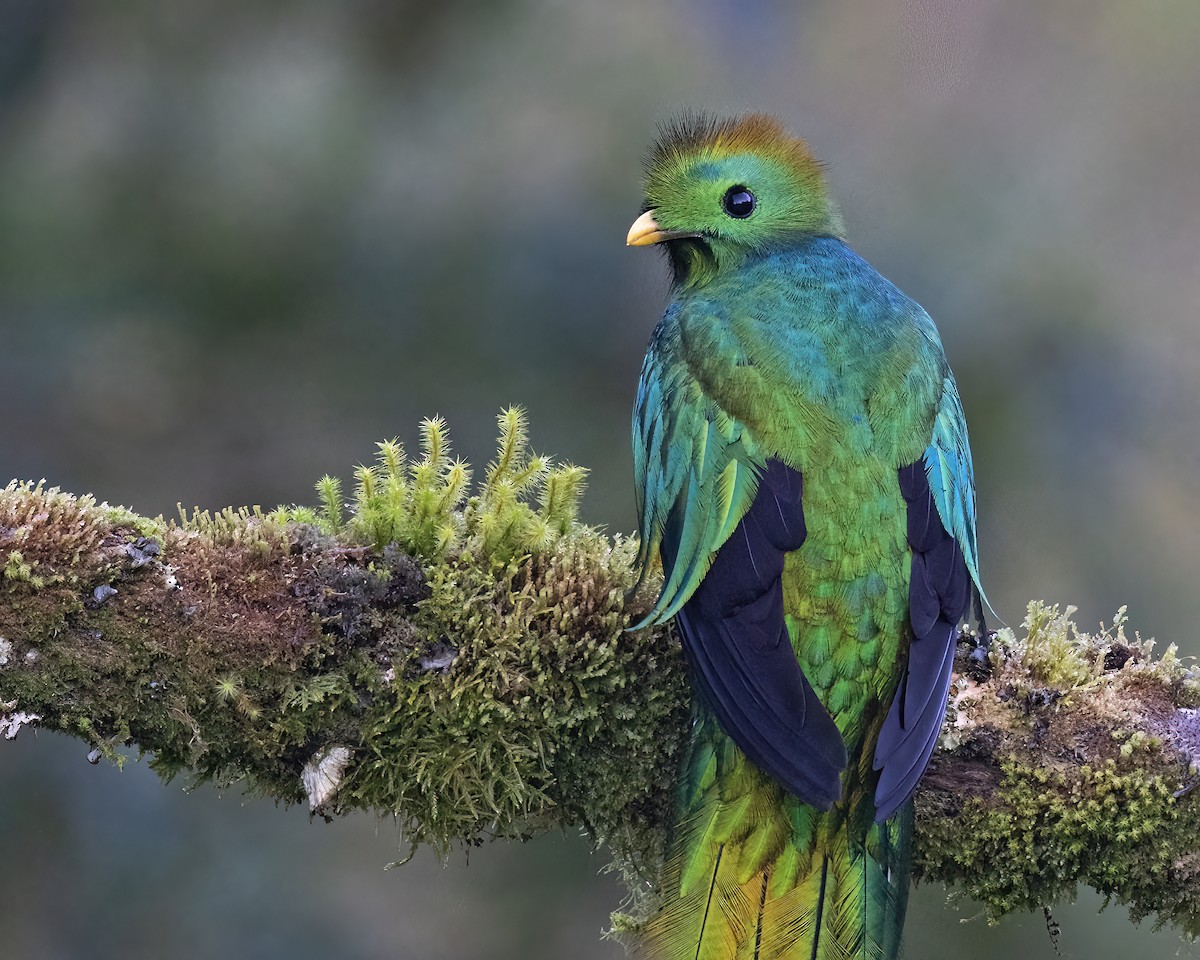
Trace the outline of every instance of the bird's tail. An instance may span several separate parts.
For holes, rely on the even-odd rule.
[[[694,739],[680,792],[681,817],[674,830],[656,911],[643,927],[640,955],[651,960],[897,960],[908,893],[912,815],[911,802],[886,824],[875,824],[871,815],[855,816],[840,806],[824,813],[797,801],[757,771],[722,734]]]

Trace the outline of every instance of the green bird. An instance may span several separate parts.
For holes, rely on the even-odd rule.
[[[698,698],[677,790],[677,812],[655,911],[644,926],[641,950],[656,960],[894,960],[899,954],[911,863],[912,793],[932,754],[944,716],[955,647],[970,604],[981,622],[973,473],[962,402],[930,316],[846,246],[841,218],[808,146],[766,115],[723,120],[689,116],[664,127],[647,163],[644,212],[628,232],[629,245],[661,244],[674,271],[670,302],[649,343],[637,396],[632,428],[643,576],[657,554],[665,578],[655,606],[637,627],[675,619]]]

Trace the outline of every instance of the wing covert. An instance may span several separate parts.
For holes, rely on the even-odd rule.
[[[957,387],[952,377],[946,376],[943,381],[943,388],[930,444],[924,454],[923,461],[936,510],[944,526],[959,544],[974,586],[985,604],[986,600],[980,582],[976,536],[976,504],[974,475],[965,417]]]
[[[706,396],[683,363],[676,361],[659,345],[664,335],[660,325],[644,362],[633,419],[635,481],[640,522],[639,584],[657,550],[663,561],[664,584],[653,610],[631,629],[664,622],[675,616],[695,590],[711,564],[714,553],[728,539],[754,499],[763,462],[746,427]]]

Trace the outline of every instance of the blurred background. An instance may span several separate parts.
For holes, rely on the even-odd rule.
[[[491,454],[495,412],[514,401],[530,408],[535,447],[593,468],[584,519],[623,532],[634,528],[627,424],[641,357],[667,291],[661,258],[622,243],[639,205],[640,158],[658,121],[683,108],[775,111],[825,159],[855,247],[937,318],[961,387],[975,447],[984,574],[996,610],[1016,627],[1030,597],[1079,604],[1078,622],[1092,627],[1128,603],[1133,626],[1193,653],[1200,540],[1200,57],[1200,6],[1192,0],[927,0],[891,5],[862,0],[617,0],[588,4],[549,0],[179,3],[0,0],[0,475],[48,480],[151,515],[176,507],[312,501],[312,481],[372,456],[374,441],[396,435],[412,443],[420,416],[448,416],[459,452],[481,465]],[[4,958],[528,958],[621,958],[621,948],[599,937],[621,890],[580,837],[560,836],[457,853],[445,868],[427,854],[385,874],[403,846],[391,824],[360,815],[327,825],[234,793],[161,784],[142,764],[88,766],[83,744],[29,731],[0,747],[0,947]],[[1056,956],[1039,913],[988,927],[973,905],[926,886],[916,890],[907,934],[912,958]],[[1064,956],[1172,957],[1180,944],[1083,891],[1078,904],[1057,910]]]

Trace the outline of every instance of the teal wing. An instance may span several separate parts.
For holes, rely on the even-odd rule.
[[[662,546],[664,584],[655,606],[634,629],[671,619],[694,592],[711,564],[715,551],[727,540],[753,502],[764,463],[747,428],[706,395],[672,347],[670,330],[665,322],[657,329],[643,366],[633,420],[633,439],[636,491],[640,521],[639,582]]]
[[[961,550],[973,583],[982,601],[987,603],[980,581],[976,532],[976,506],[974,474],[965,417],[957,387],[952,377],[945,376],[931,442],[923,457],[928,482],[938,514],[945,528],[956,540]]]

